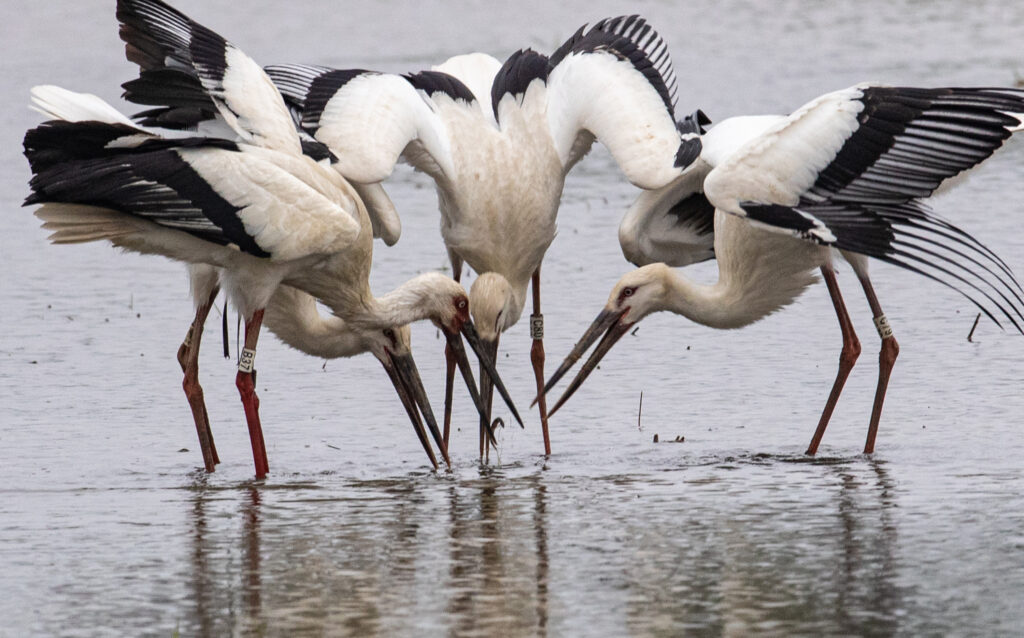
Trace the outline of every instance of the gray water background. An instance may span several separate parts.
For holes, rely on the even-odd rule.
[[[977,312],[964,298],[937,284],[879,263],[872,272],[901,347],[874,456],[860,455],[875,384],[877,341],[866,305],[848,268],[839,275],[864,348],[816,460],[802,456],[832,381],[841,339],[824,286],[815,286],[792,307],[742,331],[714,331],[666,314],[652,316],[621,344],[552,424],[553,456],[544,459],[535,412],[524,430],[505,428],[499,456],[483,467],[476,461],[476,425],[466,397],[458,396],[452,472],[431,473],[378,364],[371,357],[325,362],[300,355],[264,335],[256,364],[272,475],[256,483],[231,361],[219,358],[217,315],[209,321],[201,367],[209,410],[223,464],[205,476],[174,355],[192,315],[183,267],[163,259],[120,254],[106,245],[51,246],[22,201],[28,190],[20,137],[40,119],[25,108],[30,85],[46,82],[118,99],[120,83],[134,76],[116,33],[112,2],[6,2],[0,72],[0,199],[0,636],[443,635],[659,636],[680,635],[1019,635],[1024,624],[1024,521],[1021,365],[1024,339],[981,319],[972,344],[966,339]],[[526,45],[548,53],[583,22],[632,11],[646,15],[668,40],[680,79],[680,113],[701,107],[712,117],[790,111],[819,94],[865,80],[914,85],[1010,85],[1024,69],[1024,4],[1018,2],[869,0],[854,3],[709,1],[624,3],[257,2],[181,0],[175,4],[264,63],[296,61],[396,71],[419,70],[457,53],[480,49],[501,58]],[[636,194],[600,147],[568,177],[555,241],[542,270],[549,370],[567,352],[628,265],[619,252],[614,228]],[[1024,272],[1022,146],[1017,140],[934,206]],[[401,168],[387,186],[403,217],[404,235],[397,247],[377,249],[372,283],[380,294],[422,270],[446,267],[433,188],[426,177]],[[503,338],[499,365],[523,410],[533,395],[525,320]],[[435,407],[443,397],[442,343],[432,326],[414,328],[414,348]],[[689,269],[693,277],[713,282],[714,263]]]

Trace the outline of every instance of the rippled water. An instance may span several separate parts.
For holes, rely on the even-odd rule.
[[[865,348],[816,460],[802,456],[831,382],[841,340],[824,287],[814,287],[792,308],[740,332],[715,332],[667,315],[651,317],[611,355],[552,425],[554,456],[544,460],[537,423],[501,432],[501,454],[484,467],[475,461],[475,420],[460,395],[451,472],[431,473],[377,364],[370,357],[325,363],[290,352],[268,335],[260,345],[259,388],[272,474],[256,483],[231,363],[217,357],[217,322],[211,319],[201,371],[223,464],[204,476],[174,354],[192,315],[182,267],[163,260],[118,254],[106,246],[53,247],[20,201],[28,191],[19,138],[38,118],[24,109],[29,85],[48,81],[114,99],[133,71],[123,59],[110,3],[58,1],[25,5],[5,17],[3,88],[0,324],[0,635],[557,635],[1012,635],[1024,622],[1024,520],[1021,368],[1024,340],[981,321],[972,344],[965,339],[977,312],[953,292],[890,267],[875,268],[876,286],[902,346],[873,457],[860,456],[875,382],[875,340],[868,310],[848,272],[839,274]],[[713,117],[789,111],[818,94],[867,79],[910,84],[1010,85],[1024,65],[1020,46],[1024,4],[999,2],[710,2],[578,5],[455,3],[220,2],[178,2],[179,6],[265,62],[301,61],[406,71],[476,48],[502,57],[524,45],[548,52],[583,21],[638,8],[666,35],[681,79],[681,111],[702,107]],[[619,254],[614,227],[635,194],[600,149],[578,167],[567,183],[558,236],[543,269],[549,362],[565,354],[628,266]],[[1020,273],[1024,268],[1024,233],[1019,232],[1021,146],[1018,141],[935,206],[1001,254]],[[389,190],[403,214],[403,241],[376,254],[374,286],[380,292],[445,261],[432,186],[422,176],[400,169]],[[527,329],[521,323],[502,340],[501,369],[521,407],[531,395]],[[442,401],[442,343],[430,327],[417,326],[413,338],[430,395]],[[698,278],[714,279],[713,264],[692,269]]]

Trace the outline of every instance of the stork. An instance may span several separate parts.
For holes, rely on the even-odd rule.
[[[354,330],[384,330],[429,317],[453,344],[477,406],[481,406],[459,335],[460,330],[477,352],[482,352],[470,319],[467,295],[460,284],[436,272],[420,275],[382,298],[373,297],[368,284],[373,229],[364,205],[347,181],[336,171],[303,154],[301,141],[279,93],[257,64],[224,39],[157,0],[121,0],[118,14],[134,12],[140,42],[186,39],[189,63],[224,117],[245,141],[201,137],[165,138],[122,123],[50,121],[26,133],[25,148],[33,173],[27,204],[44,204],[36,213],[54,233],[55,242],[105,240],[130,250],[219,267],[225,290],[246,320],[245,342],[236,379],[250,431],[257,477],[265,476],[268,469],[253,379],[255,350],[265,306],[279,283],[291,284],[319,298]],[[428,408],[423,410],[447,462],[447,452]]]
[[[806,454],[815,454],[846,380],[861,349],[839,289],[833,265],[835,250],[851,264],[868,300],[881,341],[878,380],[864,452],[873,453],[884,397],[899,347],[868,276],[869,257],[910,270],[960,291],[996,323],[1024,332],[1024,292],[1007,265],[980,242],[934,213],[923,201],[951,179],[990,157],[1024,121],[1024,92],[1015,89],[911,88],[863,84],[818,97],[789,116],[764,116],[729,118],[707,132],[694,170],[662,190],[641,195],[620,225],[620,238],[626,257],[642,267],[622,277],[615,285],[604,308],[546,384],[547,392],[600,337],[601,341],[555,405],[552,414],[569,399],[615,343],[635,324],[654,311],[669,311],[711,327],[726,329],[745,327],[791,303],[816,280],[813,270],[819,269],[835,306],[843,341],[838,372]],[[714,285],[699,285],[671,269],[715,256],[720,276]],[[703,124],[698,115],[687,122],[693,128]]]
[[[660,188],[679,176],[700,152],[698,135],[681,135],[675,124],[676,79],[665,42],[645,20],[635,15],[602,20],[589,29],[582,27],[549,57],[529,49],[517,51],[500,66],[488,56],[464,57],[434,70],[400,76],[361,70],[338,70],[320,66],[282,65],[268,67],[268,73],[294,109],[301,112],[301,128],[332,149],[342,173],[359,183],[375,183],[387,178],[400,158],[431,176],[437,185],[442,231],[457,281],[465,262],[479,274],[470,291],[471,311],[489,352],[496,349],[499,335],[520,320],[532,282],[531,359],[539,392],[543,384],[543,319],[540,306],[540,268],[545,252],[555,237],[557,213],[566,174],[588,152],[595,139],[602,141],[632,184],[645,188]],[[539,406],[546,455],[551,451],[544,398]],[[449,357],[448,389],[455,368]],[[446,399],[446,414],[450,414],[450,390]]]

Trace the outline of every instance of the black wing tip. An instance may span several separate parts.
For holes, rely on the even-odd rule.
[[[689,166],[698,159],[702,151],[702,142],[699,136],[687,139],[683,139],[677,152],[674,164],[675,167],[682,169]]]
[[[836,245],[836,238],[831,228],[813,214],[802,211],[798,208],[774,204],[768,204],[749,201],[741,201],[740,205],[748,219],[767,225],[780,230],[787,230],[793,233],[798,238],[821,245]]]
[[[303,137],[300,141],[303,154],[316,161],[329,160],[332,164],[338,161],[337,156],[331,151],[327,145],[313,139]]]
[[[711,125],[712,121],[701,109],[697,109],[692,113],[688,115],[681,120],[677,122],[677,128],[681,134],[693,133],[699,135],[705,134],[707,127]]]
[[[293,100],[294,106],[302,111],[301,124],[305,130],[310,131],[319,127],[319,122],[325,108],[330,101],[344,86],[357,77],[375,72],[359,69],[333,69],[325,67],[305,67],[305,74],[301,80],[302,85],[305,86],[305,93],[299,99],[297,94],[302,92],[301,88],[292,95],[288,95],[285,89],[280,90],[286,99]],[[272,75],[272,80],[278,85],[278,80]]]
[[[647,20],[638,14],[633,14],[602,19],[587,31],[583,26],[570,38],[559,47],[551,57],[552,65],[557,65],[567,56],[574,53],[587,53],[606,51],[630,62],[638,72],[644,76],[661,97],[670,115],[674,116],[674,105],[676,89],[676,78],[665,42]]]
[[[430,97],[437,93],[441,93],[455,100],[460,100],[470,103],[476,101],[476,97],[470,89],[459,79],[447,73],[431,70],[426,70],[415,73],[410,73],[401,75],[415,88],[424,92]]]
[[[182,146],[196,146],[204,148],[227,148],[232,144],[222,140],[193,138],[184,140],[159,140],[128,149],[109,149],[90,157],[74,157],[75,148],[58,160],[33,171],[30,187],[33,192],[26,200],[26,204],[47,203],[62,203],[104,207],[146,219],[164,227],[185,232],[202,239],[223,245],[234,244],[242,251],[257,257],[271,257],[270,253],[264,250],[246,230],[239,214],[241,207],[232,204],[217,192],[205,176],[199,173],[176,149]]]
[[[508,57],[496,74],[492,83],[491,96],[492,107],[496,120],[498,116],[498,106],[501,99],[505,94],[518,95],[524,94],[530,84],[537,79],[546,82],[553,66],[550,59],[546,56],[530,48],[526,48],[517,51]]]

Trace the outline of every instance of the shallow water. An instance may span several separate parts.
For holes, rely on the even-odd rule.
[[[266,335],[259,347],[259,392],[272,473],[266,481],[252,482],[252,462],[230,362],[219,358],[217,316],[209,324],[201,370],[222,463],[214,475],[204,475],[174,355],[192,315],[182,267],[163,260],[118,254],[106,246],[49,247],[34,217],[18,206],[28,189],[19,138],[38,118],[24,108],[30,85],[46,81],[115,99],[133,70],[123,59],[110,3],[61,1],[25,5],[5,18],[0,243],[4,266],[0,288],[0,635],[438,635],[1010,635],[1024,623],[1024,520],[1021,368],[1024,340],[982,319],[972,344],[965,340],[977,312],[958,294],[894,268],[875,267],[876,287],[902,347],[889,392],[876,455],[860,455],[874,389],[876,341],[868,310],[847,270],[839,275],[864,348],[817,459],[802,456],[831,383],[841,341],[826,291],[817,285],[792,307],[740,332],[712,331],[667,315],[652,317],[622,343],[552,423],[553,457],[544,460],[536,418],[500,432],[501,451],[486,467],[475,460],[475,423],[466,398],[459,396],[452,472],[430,472],[380,369],[371,357],[326,362],[303,357]],[[713,117],[789,111],[818,94],[866,79],[917,85],[1010,85],[1024,65],[1019,48],[1024,5],[1000,2],[751,3],[738,1],[549,6],[545,3],[349,3],[249,3],[190,1],[177,5],[265,62],[302,61],[400,71],[418,69],[476,48],[502,57],[524,45],[548,52],[585,20],[640,9],[669,40],[681,81],[680,112],[701,107]],[[615,226],[635,194],[600,148],[569,176],[555,242],[542,272],[549,366],[567,352],[627,266],[618,250]],[[1024,151],[1017,140],[935,207],[1023,270],[1024,238],[1014,219],[1024,192],[1018,177]],[[388,189],[403,215],[403,241],[375,255],[374,287],[384,292],[417,272],[445,265],[433,188],[424,177],[400,169]],[[502,339],[500,369],[522,408],[532,397],[528,331],[523,321]],[[442,398],[442,343],[432,328],[417,325],[414,336],[419,365],[436,405]],[[697,278],[714,279],[713,263],[691,269]]]

